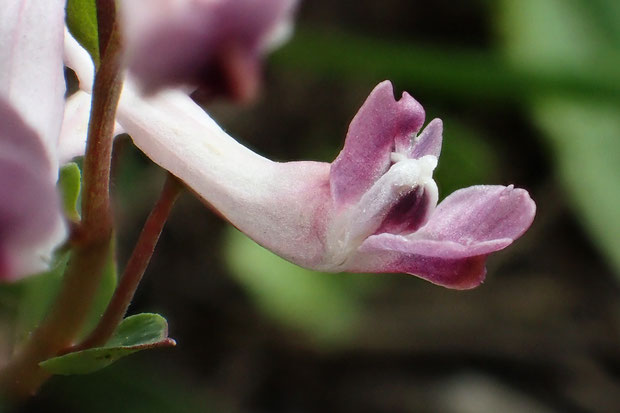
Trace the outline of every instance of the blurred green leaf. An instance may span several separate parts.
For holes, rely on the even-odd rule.
[[[71,254],[67,251],[59,252],[55,255],[54,262],[49,271],[33,277],[28,278],[21,283],[23,287],[19,302],[16,324],[16,343],[22,343],[28,336],[38,325],[45,316],[54,299],[59,291],[63,275]]]
[[[550,97],[539,99],[533,107],[535,119],[550,139],[558,163],[559,171],[566,189],[573,200],[577,211],[583,218],[582,225],[591,235],[599,249],[605,253],[620,276],[620,117],[620,105],[602,101],[576,101],[568,99]]]
[[[458,120],[444,117],[444,142],[438,166],[434,176],[440,190],[441,199],[459,189],[470,186],[482,184],[486,182],[494,182],[499,173],[499,168],[497,158],[488,142],[482,138],[480,132],[464,124]]]
[[[620,200],[620,161],[620,95],[616,94],[614,100],[595,95],[578,98],[561,93],[546,93],[542,90],[532,96],[531,110],[534,119],[544,132],[552,145],[553,154],[557,159],[560,176],[567,191],[574,201],[575,211],[581,215],[584,228],[589,232],[596,244],[605,253],[620,276],[620,216],[617,211]],[[599,74],[603,70],[618,72],[618,65],[614,63],[620,51],[619,37],[617,31],[620,26],[620,8],[604,0],[591,2],[580,0],[503,0],[500,20],[505,36],[507,53],[516,66],[550,70],[556,67],[568,67],[584,73]]]
[[[105,310],[116,288],[118,277],[117,273],[116,250],[115,246],[116,244],[114,236],[111,242],[111,244],[109,256],[107,261],[101,281],[96,294],[93,300],[92,305],[87,318],[81,332],[80,337],[85,337],[88,333],[94,329]]]
[[[42,367],[50,373],[64,375],[81,374],[88,374],[106,367],[121,358],[142,350],[163,347],[175,346],[175,342],[168,337],[168,325],[164,318],[156,314],[145,313],[128,317],[121,322],[114,335],[105,346],[76,352],[53,358],[40,363]]]
[[[76,39],[90,54],[96,67],[99,65],[99,50],[98,31],[96,7],[96,0],[67,0],[66,11],[66,22],[70,32]]]
[[[220,394],[212,394],[201,384],[185,381],[177,370],[162,372],[162,366],[145,363],[138,358],[130,358],[123,363],[118,363],[90,375],[87,380],[80,376],[66,376],[59,380],[50,380],[42,390],[42,396],[47,400],[51,399],[54,406],[61,406],[60,411],[99,413],[185,413],[224,412],[229,413],[237,411],[229,405],[224,407],[217,397],[226,397]]]
[[[324,31],[303,27],[297,30],[292,40],[270,57],[277,67],[305,74],[313,74],[322,78],[360,80],[375,83],[389,78],[400,88],[405,88],[416,95],[421,87],[434,93],[468,101],[474,98],[511,101],[527,99],[533,94],[544,92],[559,92],[582,96],[598,95],[615,98],[620,97],[620,72],[614,68],[620,67],[620,55],[605,48],[604,61],[597,60],[600,64],[592,71],[576,71],[572,66],[555,66],[550,70],[541,70],[537,67],[511,65],[498,53],[482,50],[447,49],[443,48],[382,39],[335,31]]]
[[[317,344],[331,345],[347,340],[355,330],[361,309],[361,300],[366,292],[379,282],[377,278],[358,274],[326,274],[308,270],[290,263],[260,246],[232,227],[226,237],[225,248],[226,261],[233,275],[247,291],[256,304],[267,316],[289,328],[304,331],[308,336],[317,340]]]
[[[62,198],[64,211],[67,217],[71,220],[76,221],[80,221],[80,215],[78,211],[78,201],[80,193],[81,183],[81,173],[77,163],[69,163],[60,168],[58,183]]]

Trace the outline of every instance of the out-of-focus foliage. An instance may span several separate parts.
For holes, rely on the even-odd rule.
[[[399,88],[415,93],[418,88],[423,88],[441,96],[448,96],[452,99],[470,101],[476,97],[501,101],[527,101],[533,93],[545,92],[605,96],[617,96],[620,92],[620,75],[608,67],[592,72],[578,72],[564,69],[556,71],[541,70],[537,67],[515,67],[504,60],[500,53],[456,48],[452,50],[440,47],[374,38],[361,34],[330,30],[322,30],[302,27],[298,30],[293,39],[272,57],[274,63],[301,73],[319,75],[323,78],[350,81],[370,81],[374,83],[390,78]]]
[[[16,338],[15,342],[19,344],[25,340],[31,332],[35,329],[46,314],[55,297],[59,290],[61,281],[70,256],[70,252],[61,252],[56,254],[54,264],[49,271],[25,280],[21,282],[21,292],[15,325]]]
[[[530,108],[533,118],[549,139],[553,156],[557,161],[558,171],[566,189],[574,201],[575,211],[583,217],[582,223],[598,247],[605,253],[620,276],[620,94],[606,98],[595,96],[588,97],[574,96],[569,91],[552,93],[542,91],[531,95]],[[620,83],[620,3],[612,0],[503,0],[502,5],[500,26],[504,34],[507,54],[515,66],[550,73],[570,72],[604,76],[614,72]]]
[[[462,188],[474,185],[487,183],[496,180],[499,174],[499,167],[497,158],[487,140],[480,136],[480,132],[458,120],[444,117],[444,142],[438,166],[434,176],[440,190],[440,197],[444,198],[451,193]]]
[[[49,384],[49,390],[65,402],[66,408],[76,412],[101,413],[117,412],[122,413],[194,413],[231,411],[227,409],[216,409],[205,401],[210,399],[201,391],[191,391],[174,377],[153,374],[153,370],[140,364],[120,362],[112,366],[85,378],[80,376],[69,376],[59,378]]]
[[[226,235],[225,248],[225,257],[233,275],[246,289],[258,307],[274,320],[294,330],[302,331],[319,345],[324,344],[335,345],[348,339],[355,330],[362,306],[361,298],[381,281],[372,279],[367,276],[356,274],[324,274],[302,268],[288,262],[260,246],[235,229],[230,229]]]

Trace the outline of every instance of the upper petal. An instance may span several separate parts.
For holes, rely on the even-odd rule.
[[[332,164],[330,178],[332,197],[337,205],[347,204],[357,201],[374,183],[381,176],[387,171],[390,165],[390,155],[396,145],[404,146],[421,127],[424,120],[424,111],[421,105],[407,93],[403,93],[402,97],[398,102],[394,98],[392,87],[390,81],[383,81],[373,90],[350,124],[343,150]]]

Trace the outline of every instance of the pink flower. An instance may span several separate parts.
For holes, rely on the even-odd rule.
[[[484,280],[486,256],[508,246],[532,224],[536,206],[525,190],[499,186],[476,186],[456,191],[437,206],[438,192],[432,176],[441,148],[442,122],[435,119],[418,135],[424,121],[424,109],[406,92],[398,102],[394,98],[391,84],[385,81],[374,89],[351,123],[342,152],[333,163],[309,162],[272,162],[241,145],[223,131],[205,112],[183,93],[170,90],[148,98],[141,97],[130,85],[126,85],[119,108],[118,121],[136,143],[151,159],[183,180],[191,189],[235,226],[260,244],[289,260],[307,268],[331,272],[403,272],[413,274],[439,285],[459,289],[473,288]]]
[[[284,39],[290,30],[292,16],[297,0],[132,0],[121,2],[124,36],[128,50],[128,64],[132,73],[147,91],[153,91],[167,85],[181,85],[185,84],[202,86],[208,94],[225,94],[235,99],[244,101],[254,96],[257,90],[262,54]]]
[[[62,58],[64,17],[64,0],[50,0],[35,2],[14,0],[3,3],[0,9],[0,280],[14,280],[45,269],[51,260],[52,250],[64,239],[65,229],[55,185],[58,172],[57,148],[63,115],[65,87]]]

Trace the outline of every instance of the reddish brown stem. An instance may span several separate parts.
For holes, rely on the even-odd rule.
[[[76,351],[102,345],[108,341],[125,315],[130,303],[150,261],[161,233],[174,204],[182,190],[182,184],[173,176],[169,174],[159,199],[153,208],[144,226],[121,279],[107,308],[95,329],[84,341],[69,351]]]
[[[91,114],[83,172],[82,212],[83,218],[78,238],[73,241],[74,247],[61,289],[48,315],[10,362],[0,373],[0,391],[7,397],[16,399],[26,397],[34,393],[50,375],[38,366],[40,362],[52,357],[71,344],[84,323],[99,284],[108,255],[113,227],[109,195],[109,173],[115,114],[121,90],[121,54],[119,37],[113,29],[109,34],[100,65],[95,76]],[[97,0],[98,5],[112,5],[104,9],[113,12],[114,0]],[[114,14],[105,16],[106,25],[114,21]]]

